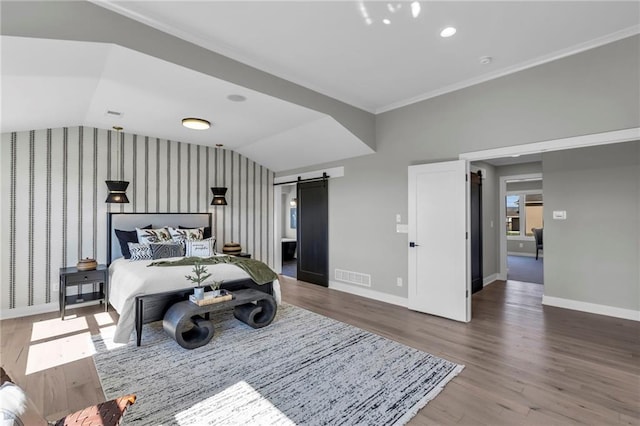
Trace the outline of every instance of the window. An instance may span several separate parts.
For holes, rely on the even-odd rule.
[[[541,192],[533,192],[529,191],[525,193],[509,193],[506,197],[506,235],[513,237],[519,236],[522,237],[533,237],[532,228],[543,228],[543,197]]]

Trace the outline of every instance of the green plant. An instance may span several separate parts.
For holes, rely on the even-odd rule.
[[[195,261],[193,271],[194,275],[186,275],[185,277],[189,280],[196,284],[196,287],[201,287],[204,281],[212,275],[207,272],[206,266],[202,265],[199,261]]]
[[[216,290],[220,289],[221,286],[224,281],[223,280],[219,281],[215,281],[215,279],[213,282],[209,284],[210,287],[212,291],[216,291]]]

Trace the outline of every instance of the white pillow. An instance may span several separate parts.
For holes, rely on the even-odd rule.
[[[185,256],[189,257],[193,256],[200,257],[210,257],[215,255],[215,245],[216,239],[213,237],[204,240],[196,241],[185,241]]]
[[[171,233],[165,228],[150,229],[136,228],[136,231],[138,239],[138,243],[147,245],[153,243],[160,243],[165,242],[172,241]]]

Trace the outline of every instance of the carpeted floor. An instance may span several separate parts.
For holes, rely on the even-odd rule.
[[[535,257],[517,256],[508,255],[507,262],[508,270],[507,279],[512,280],[540,284],[544,284],[543,275],[543,258],[535,259]]]
[[[217,333],[209,344],[193,350],[183,349],[165,334],[160,322],[144,325],[142,347],[136,347],[134,339],[127,345],[113,346],[107,334],[92,337],[97,351],[93,358],[107,398],[129,393],[137,393],[138,399],[125,416],[126,425],[254,425],[358,425],[405,424],[464,367],[360,329],[287,304],[281,306],[274,322],[263,329],[253,329],[235,319],[230,311],[213,317]]]

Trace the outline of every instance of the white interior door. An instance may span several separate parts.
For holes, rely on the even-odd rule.
[[[453,161],[414,166],[409,167],[409,207],[408,211],[409,239],[408,307],[413,310],[466,322],[471,320],[470,287],[470,246],[468,238],[469,222],[468,206],[469,202],[468,162],[464,160]]]

